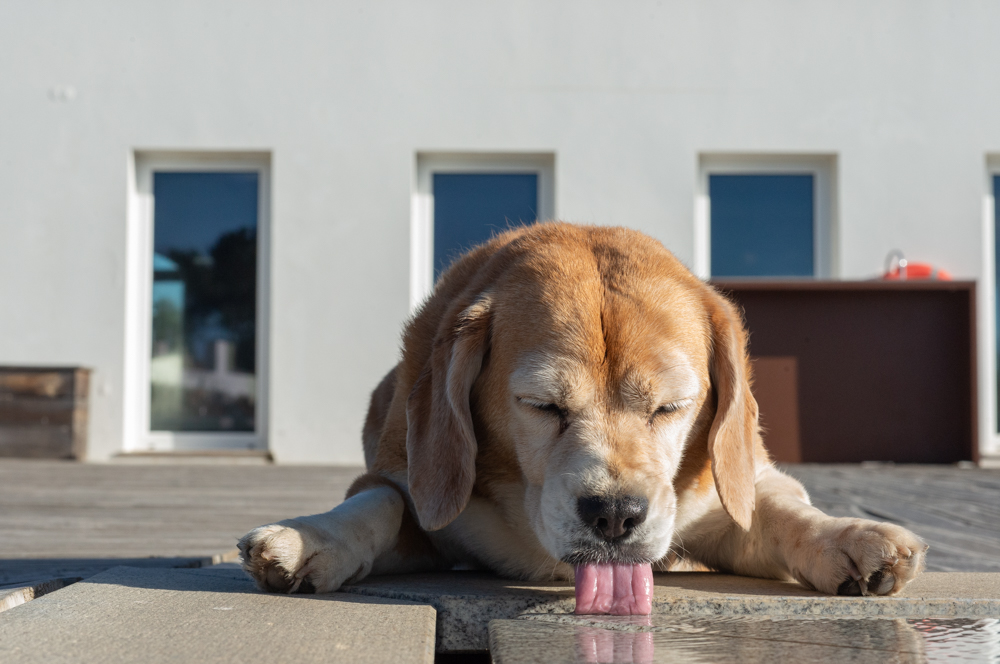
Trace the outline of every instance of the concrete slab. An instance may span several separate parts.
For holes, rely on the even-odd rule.
[[[917,662],[948,660],[987,662],[1000,659],[1000,621],[995,618],[963,619],[846,618],[782,619],[767,617],[685,617],[655,615],[647,619],[623,618],[592,619],[550,615],[528,620],[496,620],[489,624],[490,654],[495,664],[558,664],[576,662],[684,663],[689,662],[715,662],[719,664],[746,664],[794,661],[799,662],[850,663]]]
[[[201,557],[156,557],[134,558],[44,558],[22,559],[0,559],[0,586],[16,584],[21,585],[31,585],[53,578],[86,578],[116,566],[164,568],[200,568],[238,559],[239,553],[237,548],[225,553]]]
[[[36,598],[67,586],[81,580],[80,576],[79,577],[58,578],[36,581],[30,584],[14,585],[0,585],[0,613],[21,605]]]
[[[214,570],[117,567],[0,614],[0,661],[96,663],[143,662],[355,662],[432,663],[434,657],[435,613],[433,608],[395,600],[341,595],[276,595],[257,592],[242,570],[231,568]]]
[[[654,614],[688,616],[703,615],[726,616],[886,617],[991,618],[1000,616],[1000,573],[923,573],[897,597],[836,597],[810,591],[796,584],[714,573],[670,573],[655,575]],[[373,577],[342,589],[346,593],[431,604],[438,611],[437,646],[439,651],[486,650],[488,627],[489,621],[535,614],[571,614],[575,606],[573,587],[516,582],[477,572],[451,572],[438,574]]]

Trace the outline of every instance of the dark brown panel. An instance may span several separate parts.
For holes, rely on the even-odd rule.
[[[798,389],[802,458],[803,462],[855,462],[867,460],[926,463],[947,463],[974,458],[975,434],[974,350],[974,285],[967,282],[912,282],[905,284],[866,282],[735,283],[717,284],[744,308],[752,356],[792,356],[798,359]]]
[[[753,393],[758,405],[760,414],[760,422],[766,447],[775,461],[787,463],[798,463],[802,461],[799,419],[798,388],[798,365],[796,357],[753,357],[754,374]]]

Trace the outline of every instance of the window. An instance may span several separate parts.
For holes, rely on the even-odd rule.
[[[554,217],[553,190],[554,157],[545,154],[493,155],[436,154],[418,155],[417,189],[414,199],[411,239],[411,308],[417,307],[431,291],[433,284],[454,259],[469,249],[512,227]]]
[[[810,277],[814,275],[814,175],[808,174],[709,174],[709,182],[712,276],[799,276]]]
[[[453,260],[470,248],[488,240],[494,235],[510,227],[536,221],[538,217],[538,173],[490,173],[434,172],[433,177],[434,221],[434,276],[435,282]]]
[[[702,189],[696,209],[696,270],[702,277],[833,277],[832,234],[832,159],[797,157],[710,157],[702,157]]]
[[[134,229],[139,238],[132,249],[138,254],[132,275],[138,282],[136,316],[139,356],[132,389],[140,393],[135,402],[141,415],[134,449],[264,448],[264,363],[266,334],[264,329],[266,221],[267,167],[262,158],[214,158],[209,155],[157,155],[137,158],[136,196],[141,202]]]

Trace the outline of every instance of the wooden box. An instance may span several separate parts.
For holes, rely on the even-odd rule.
[[[86,454],[88,418],[89,369],[76,367],[62,368],[45,368],[0,366],[0,457],[67,459],[84,459]]]

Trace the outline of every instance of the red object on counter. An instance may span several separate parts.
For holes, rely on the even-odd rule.
[[[909,262],[905,268],[905,280],[922,279],[952,280],[952,276],[947,271],[937,269],[929,264],[923,263],[917,263]],[[900,269],[897,267],[882,276],[884,280],[900,280]]]

